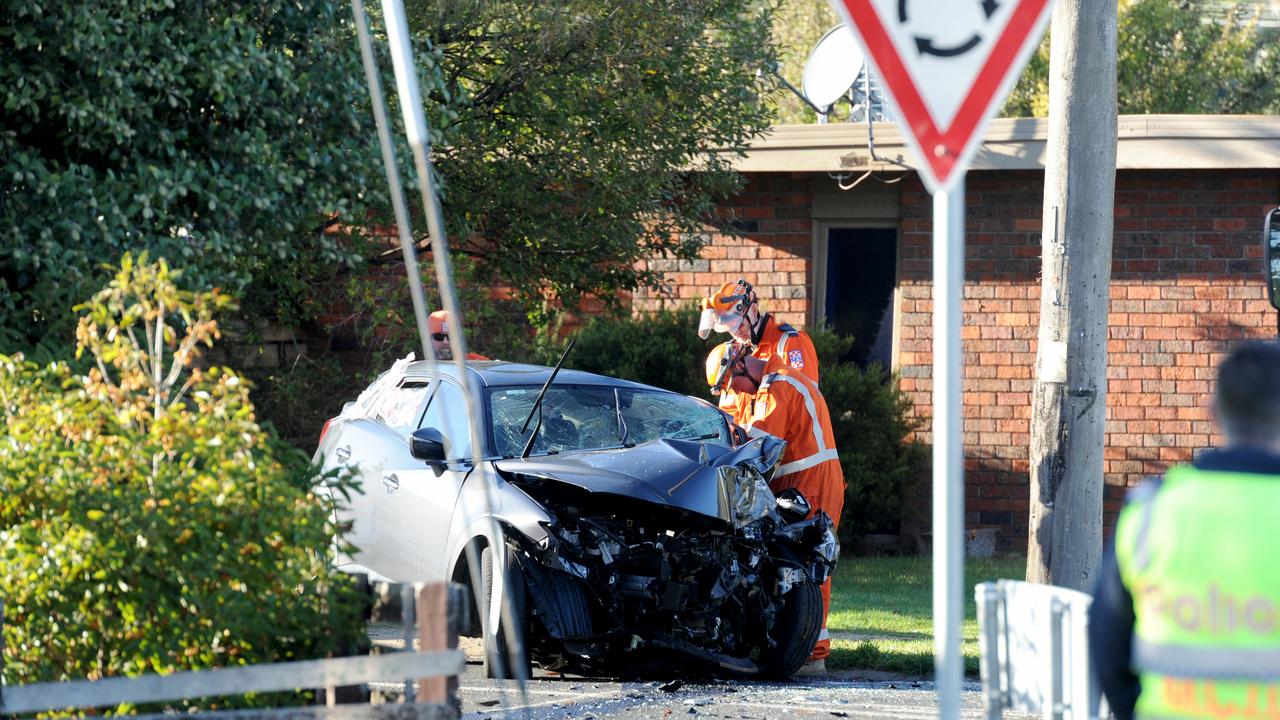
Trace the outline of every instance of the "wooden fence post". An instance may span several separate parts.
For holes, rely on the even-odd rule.
[[[418,637],[420,650],[426,652],[457,649],[459,633],[469,621],[466,589],[462,585],[443,583],[430,583],[420,587],[417,596]],[[446,705],[460,712],[459,686],[457,674],[445,677],[419,678],[419,701]]]
[[[406,583],[401,586],[401,615],[403,626],[404,651],[410,653],[415,652],[415,623],[421,615],[416,612],[417,604],[416,597],[419,593],[418,586],[412,583]],[[405,678],[404,685],[404,702],[409,705],[417,702],[415,683],[412,678]],[[428,650],[424,645],[421,650]],[[420,624],[427,624],[425,620]]]

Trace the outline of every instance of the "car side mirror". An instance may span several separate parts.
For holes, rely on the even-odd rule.
[[[1280,310],[1280,206],[1268,212],[1264,221],[1263,242],[1265,262],[1265,272],[1268,285],[1268,294],[1270,302],[1276,309]]]
[[[423,461],[430,465],[445,465],[447,456],[444,436],[438,430],[430,427],[425,427],[413,431],[410,436],[410,452],[413,457]]]
[[[806,518],[812,510],[808,501],[797,488],[788,488],[777,494],[776,501],[779,512],[788,523],[798,522]]]

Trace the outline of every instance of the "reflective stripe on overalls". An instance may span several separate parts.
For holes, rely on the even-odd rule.
[[[776,346],[775,354],[784,360],[784,362],[789,360],[786,354],[786,346],[789,340],[799,336],[799,332],[793,327],[786,323],[779,323],[778,327],[781,333]]]
[[[790,385],[798,391],[804,400],[805,408],[811,420],[817,452],[806,457],[780,465],[774,477],[778,478],[813,467],[823,462],[839,459],[838,452],[834,447],[827,447],[825,435],[813,396],[806,385],[800,380],[777,373],[773,373],[765,377],[760,386],[758,392],[764,392],[775,381],[782,381]],[[759,433],[754,428],[749,426],[749,433]]]

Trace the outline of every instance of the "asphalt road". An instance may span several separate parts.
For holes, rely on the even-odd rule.
[[[707,683],[627,683],[593,679],[540,677],[531,680],[522,694],[514,683],[484,680],[478,666],[470,666],[460,682],[463,718],[470,720],[525,718],[532,720],[675,718],[723,718],[767,720],[773,718],[853,718],[865,720],[935,718],[938,712],[932,683],[920,681],[869,681],[830,679],[773,683],[742,681]],[[980,695],[972,683],[962,694],[963,718],[984,718]],[[1006,713],[1006,718],[1031,718],[1036,716]]]
[[[537,670],[522,692],[514,682],[485,679],[480,663],[479,640],[462,638],[460,645],[468,657],[468,666],[459,681],[463,720],[513,719],[524,720],[620,720],[662,718],[722,718],[767,720],[773,718],[853,718],[863,720],[910,720],[938,717],[933,683],[926,680],[855,671],[833,672],[821,679],[804,678],[785,683],[745,681],[685,682],[620,682],[607,679],[557,675]],[[982,699],[977,682],[964,683],[961,718],[984,718]],[[370,629],[376,644],[392,647],[404,646],[395,636],[400,632],[397,626]],[[386,683],[379,690],[392,697],[399,695],[402,687]],[[1034,715],[1006,712],[1003,716],[1012,720],[1030,720]]]

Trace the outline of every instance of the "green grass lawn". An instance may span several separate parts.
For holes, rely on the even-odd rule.
[[[932,562],[929,556],[914,557],[845,557],[840,560],[833,580],[831,613],[827,625],[833,637],[832,650],[827,669],[869,669],[924,676],[933,675]],[[1025,555],[1007,555],[989,559],[966,559],[964,594],[965,606],[962,630],[962,647],[967,673],[976,676],[978,669],[977,623],[973,587],[978,583],[999,578],[1023,579],[1025,572]]]

